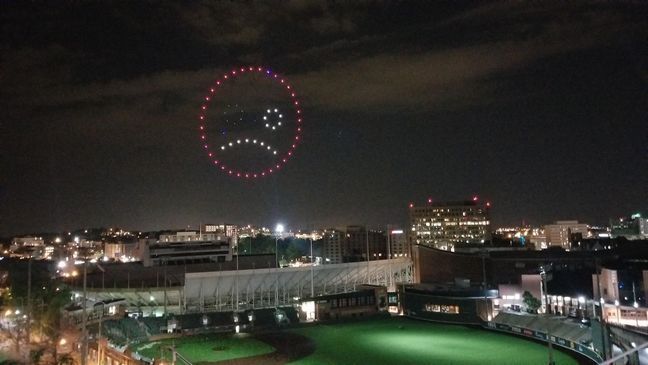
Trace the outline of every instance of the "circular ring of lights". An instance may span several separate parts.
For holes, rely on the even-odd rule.
[[[248,179],[254,179],[263,177],[273,174],[282,168],[294,154],[296,148],[302,140],[302,129],[303,113],[301,109],[300,102],[293,87],[289,84],[287,80],[267,67],[248,66],[233,69],[216,80],[203,98],[203,103],[200,110],[199,123],[200,140],[203,148],[214,165],[221,171],[233,177]],[[276,83],[284,89],[290,99],[290,103],[293,108],[296,123],[296,127],[290,145],[286,150],[280,151],[266,141],[252,138],[243,138],[227,141],[223,145],[213,146],[209,144],[206,125],[207,119],[206,112],[209,108],[209,104],[219,89],[231,81],[247,73],[253,73],[262,74],[268,79]],[[259,170],[250,171],[225,163],[219,159],[219,154],[229,149],[235,148],[241,145],[253,145],[267,152],[276,158],[273,164]],[[267,113],[264,113],[263,126],[267,129],[275,130],[275,127],[280,126],[287,117],[286,113],[279,114],[277,109],[268,109]],[[268,123],[266,118],[275,114],[280,119],[275,123]]]

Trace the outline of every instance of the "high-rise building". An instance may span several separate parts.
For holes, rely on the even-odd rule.
[[[544,230],[546,238],[547,246],[561,247],[567,249],[571,248],[571,243],[588,237],[588,224],[580,223],[576,220],[567,220],[565,221],[557,221],[553,224],[545,225]]]
[[[369,230],[363,226],[354,225],[346,227],[346,232],[345,252],[343,258],[344,262],[367,261],[367,254],[369,260],[377,260],[386,258],[387,248],[386,236],[383,231],[375,230]]]
[[[623,237],[629,240],[637,240],[648,239],[648,218],[643,218],[639,212],[628,217],[623,217],[616,220],[610,220],[611,234],[613,238],[619,237]]]
[[[410,246],[406,235],[403,229],[390,229],[388,239],[389,252],[392,256],[387,258],[411,257]]]
[[[322,253],[325,263],[334,263],[353,262],[371,260],[387,259],[387,245],[386,236],[383,231],[375,230],[368,230],[363,226],[352,225],[354,226],[347,226],[345,230],[330,229],[325,231],[322,238]]]
[[[335,229],[328,229],[323,232],[322,239],[322,254],[325,264],[337,264],[343,262],[343,250],[345,239],[345,232]]]
[[[412,203],[409,207],[410,225],[409,240],[410,244],[419,244],[447,250],[452,250],[456,244],[483,244],[490,239],[490,226],[489,203],[482,203],[475,198],[469,201],[447,202],[430,202],[426,205],[416,206]]]

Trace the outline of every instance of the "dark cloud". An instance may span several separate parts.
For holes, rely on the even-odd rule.
[[[199,1],[187,3],[92,3],[52,5],[10,4],[1,12],[0,105],[5,117],[0,121],[2,171],[8,171],[0,182],[0,233],[113,223],[148,229],[194,220],[217,219],[263,223],[282,215],[295,221],[322,224],[404,221],[403,201],[433,193],[443,200],[485,191],[503,202],[496,219],[509,223],[526,216],[540,223],[570,215],[600,221],[634,207],[642,194],[615,190],[602,199],[592,197],[607,186],[646,180],[645,169],[631,169],[618,161],[640,166],[641,136],[623,134],[611,121],[639,130],[645,117],[647,6],[628,3],[516,3],[462,4],[301,1],[251,3]],[[200,97],[217,75],[238,64],[271,65],[286,75],[303,98],[308,122],[305,147],[293,164],[279,177],[251,186],[231,181],[209,169],[196,141],[195,120]],[[519,206],[510,201],[513,194],[529,197]],[[613,151],[600,146],[611,144],[624,146]],[[576,192],[562,183],[566,180],[579,187]]]

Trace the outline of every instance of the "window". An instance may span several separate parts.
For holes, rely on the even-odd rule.
[[[424,311],[429,312],[441,313],[454,314],[459,314],[460,310],[459,306],[455,305],[445,305],[433,304],[427,303],[424,308]]]

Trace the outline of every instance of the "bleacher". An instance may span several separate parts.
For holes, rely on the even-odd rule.
[[[170,315],[166,317],[143,317],[136,319],[127,317],[116,320],[107,320],[103,322],[103,335],[109,339],[113,344],[122,345],[147,341],[150,337],[167,333],[168,320],[175,319],[178,323],[178,329],[185,333],[195,333],[215,331],[232,330],[235,325],[233,312],[212,312],[210,313],[192,313],[180,315]],[[254,310],[254,328],[274,327],[277,325],[274,308],[268,308]],[[284,307],[279,309],[285,314],[282,324],[299,323],[298,314],[294,307]],[[248,314],[252,311],[246,311],[239,314],[237,323],[241,325],[250,325]]]
[[[591,331],[589,327],[578,323],[574,323],[571,319],[562,317],[545,317],[536,315],[518,314],[502,312],[494,318],[493,322],[537,331],[546,332],[549,328],[551,335],[572,341],[577,343],[588,344],[592,342]]]
[[[143,323],[131,318],[126,317],[118,320],[108,320],[103,322],[103,335],[110,339],[115,344],[122,345],[130,343],[136,343],[147,340],[150,335],[147,326]]]

